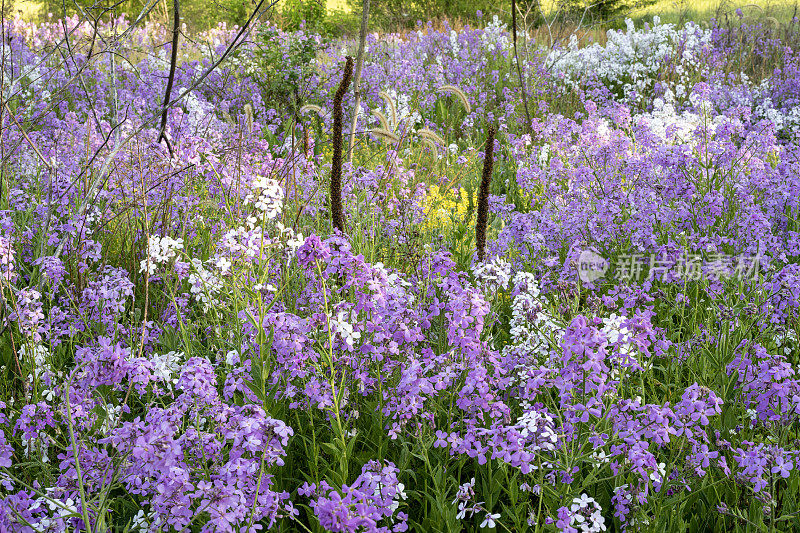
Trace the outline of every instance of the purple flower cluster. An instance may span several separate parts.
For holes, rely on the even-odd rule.
[[[393,130],[360,137],[352,163],[344,164],[342,193],[348,228],[332,231],[326,189],[331,100],[349,41],[326,42],[301,30],[290,34],[264,25],[224,65],[202,77],[237,32],[221,25],[187,43],[175,79],[175,95],[203,80],[167,113],[168,151],[149,119],[158,116],[166,70],[163,27],[117,19],[99,23],[102,39],[93,40],[95,27],[74,18],[37,25],[9,19],[1,46],[10,113],[1,136],[9,174],[0,225],[0,531],[66,531],[114,526],[139,531],[253,531],[275,527],[357,532],[476,528],[600,531],[695,523],[711,504],[723,509],[707,527],[725,531],[761,520],[775,528],[797,513],[798,462],[800,270],[800,153],[797,149],[797,22],[777,29],[768,25],[654,26],[611,33],[608,45],[523,52],[524,73],[536,79],[532,122],[524,125],[510,34],[497,19],[479,28],[421,25],[416,33],[368,36],[357,131],[366,131],[379,115]],[[485,261],[475,262],[471,237],[477,155],[487,124],[499,129]],[[430,212],[434,186],[442,197],[460,191],[455,212],[435,217]],[[68,36],[80,55],[44,56]],[[303,111],[287,113],[286,88]],[[586,278],[585,261],[604,269]],[[413,143],[424,137],[435,159]],[[301,64],[298,48],[314,59]]]
[[[340,492],[333,488],[325,481],[321,481],[319,485],[306,483],[298,492],[312,498],[310,505],[323,528],[333,532],[358,532],[363,531],[386,532],[394,531],[399,532],[408,530],[407,513],[397,510],[407,497],[403,484],[399,482],[397,477],[398,469],[390,462],[384,465],[376,461],[371,461],[364,465],[361,472],[352,485],[343,485]]]

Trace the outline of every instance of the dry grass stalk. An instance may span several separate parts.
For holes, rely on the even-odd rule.
[[[397,135],[390,131],[383,128],[374,128],[369,131],[374,135],[389,141],[393,143],[397,143],[401,139]]]
[[[455,95],[460,101],[468,114],[471,113],[471,106],[468,99],[466,94],[458,87],[454,85],[445,85],[438,88],[436,92],[442,92]]]
[[[440,136],[431,130],[427,128],[422,128],[416,132],[423,138],[431,141],[437,144],[442,146],[446,146],[445,140]]]
[[[312,104],[307,104],[302,106],[299,110],[299,114],[304,114],[309,111],[312,111],[316,113],[321,116],[324,114],[323,110],[320,106]]]
[[[377,118],[381,125],[381,128],[385,130],[391,130],[387,118],[380,111],[376,110],[371,110],[371,114],[376,118]]]
[[[252,134],[254,126],[254,116],[252,104],[248,103],[244,105],[244,110],[248,132]]]
[[[379,97],[383,99],[387,106],[390,116],[391,121],[390,123],[391,127],[386,129],[393,130],[397,125],[397,116],[396,107],[394,102],[392,98],[384,91],[380,91],[378,94]]]
[[[429,139],[426,138],[422,140],[423,144],[429,147],[433,153],[434,157],[434,159],[438,160],[439,158],[439,152],[436,143]]]

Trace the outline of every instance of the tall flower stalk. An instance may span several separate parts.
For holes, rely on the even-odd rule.
[[[334,96],[333,109],[333,149],[330,188],[331,215],[333,227],[343,232],[345,222],[341,197],[342,161],[342,138],[343,118],[342,101],[349,85],[353,72],[353,60],[352,56],[347,56],[342,80]]]
[[[488,220],[488,204],[489,188],[491,183],[493,167],[493,154],[494,142],[496,131],[493,126],[489,126],[485,146],[483,171],[479,189],[477,218],[475,231],[477,252],[479,261],[483,261],[485,257],[486,232]]]

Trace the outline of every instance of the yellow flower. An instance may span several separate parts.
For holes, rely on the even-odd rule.
[[[442,233],[449,232],[457,222],[464,221],[468,208],[468,204],[467,193],[462,187],[456,192],[444,190],[444,194],[437,185],[433,185],[428,188],[424,203],[425,217],[421,227],[425,230],[437,231]]]

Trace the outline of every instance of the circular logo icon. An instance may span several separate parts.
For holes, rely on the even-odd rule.
[[[606,273],[609,267],[609,263],[602,257],[596,253],[590,250],[585,250],[580,253],[578,264],[578,273],[581,280],[586,283],[591,283],[603,277]]]

